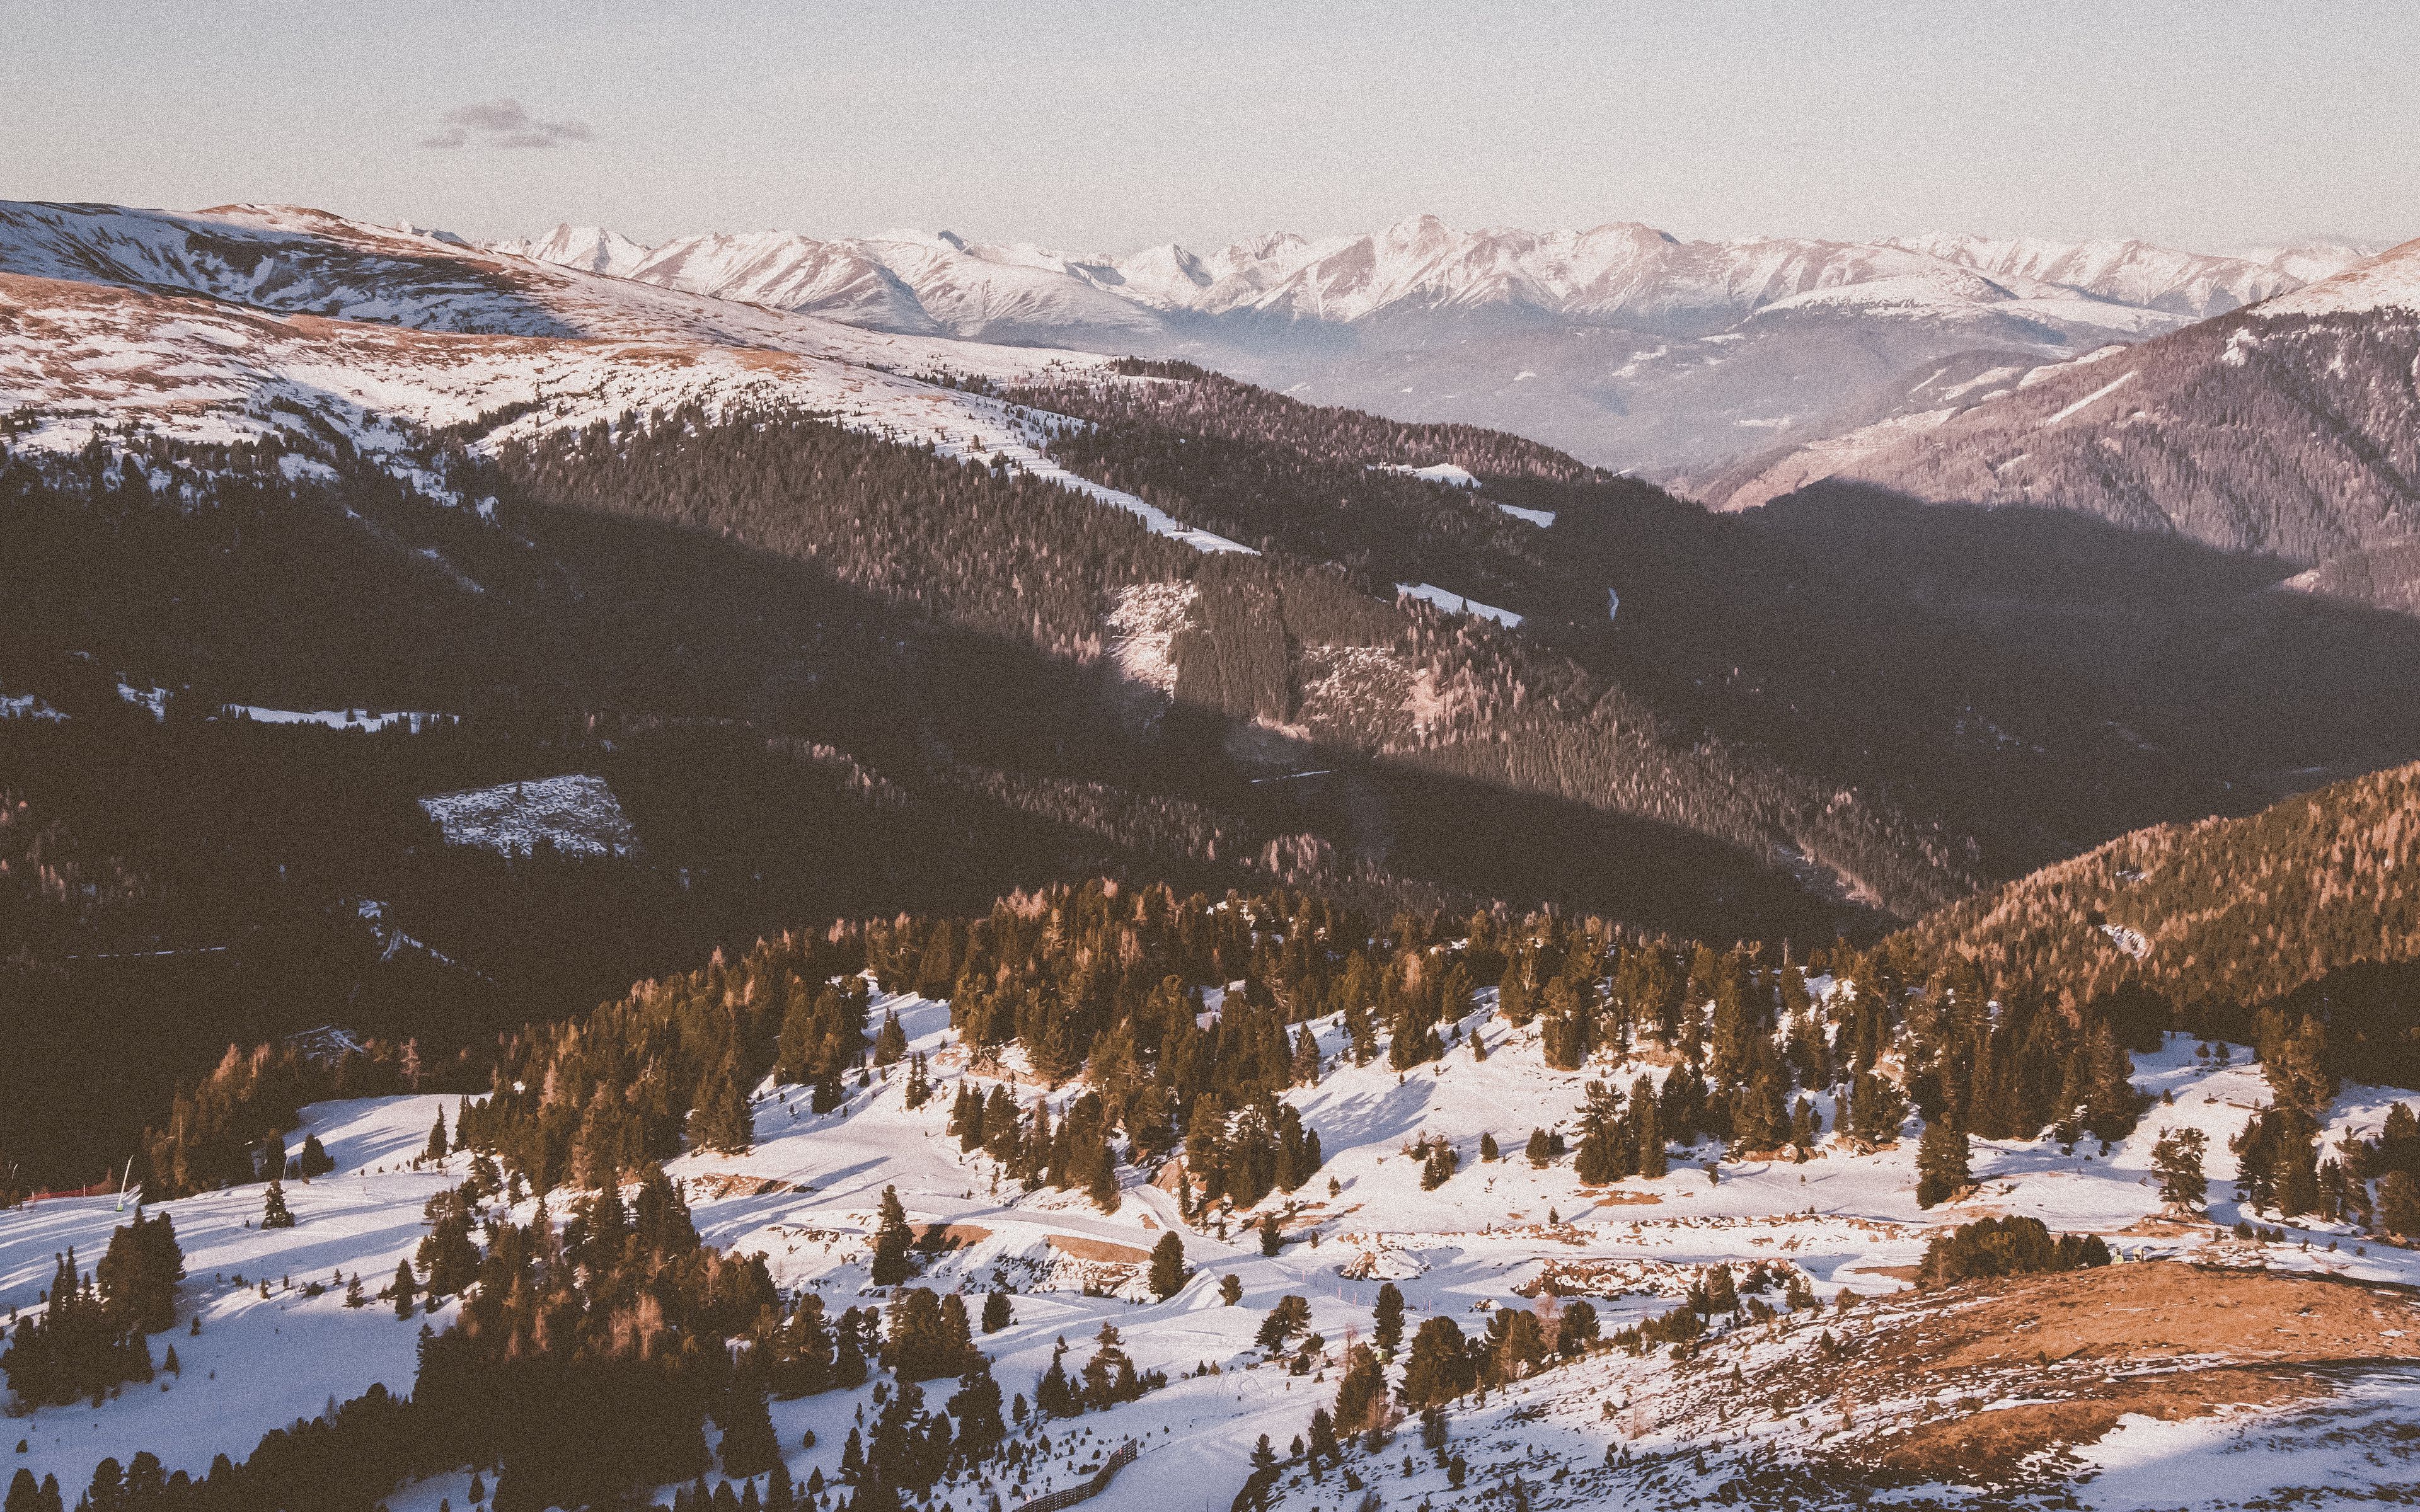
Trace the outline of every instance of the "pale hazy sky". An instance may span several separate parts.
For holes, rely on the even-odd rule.
[[[1392,5],[801,3],[0,3],[0,196],[194,208],[238,200],[289,202],[487,236],[594,221],[650,241],[707,228],[859,234],[908,225],[1107,251],[1171,239],[1206,247],[1267,228],[1329,235],[1432,211],[1459,225],[1566,226],[1640,219],[1685,236],[1801,234],[1857,238],[1940,229],[2057,236],[2132,235],[2212,251],[2324,233],[2389,243],[2420,234],[2420,3],[1934,3]]]

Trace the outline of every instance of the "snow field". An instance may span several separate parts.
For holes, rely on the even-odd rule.
[[[1397,594],[1426,601],[1450,613],[1470,615],[1494,621],[1509,627],[1517,627],[1526,618],[1517,612],[1483,604],[1446,589],[1426,583],[1396,583]]]
[[[2123,1255],[2194,1254],[2211,1242],[2209,1227],[2139,1225],[2161,1211],[2148,1156],[2162,1129],[2185,1123],[2210,1134],[2214,1222],[2234,1221],[2227,1142],[2267,1090],[2241,1046],[2217,1067],[2182,1038],[2136,1061],[2138,1086],[2172,1096],[2105,1156],[2089,1138],[2071,1155],[2051,1141],[1975,1143],[1976,1194],[1928,1212],[1914,1205],[1914,1139],[1865,1155],[1828,1141],[1812,1161],[1729,1164],[1706,1180],[1707,1147],[1675,1152],[1669,1176],[1588,1190],[1562,1162],[1534,1169],[1518,1153],[1530,1127],[1573,1126],[1584,1082],[1661,1074],[1638,1060],[1560,1073],[1543,1064],[1535,1027],[1513,1031],[1482,1006],[1441,1061],[1404,1072],[1350,1065],[1336,1021],[1311,1026],[1330,1064],[1321,1083],[1288,1094],[1322,1137],[1328,1164],[1293,1197],[1287,1247],[1270,1258],[1239,1223],[1224,1238],[1179,1219],[1173,1196],[1128,1169],[1119,1211],[1103,1214],[1078,1194],[993,1189],[994,1163],[943,1132],[956,1083],[971,1075],[939,1001],[877,996],[930,1061],[933,1099],[910,1111],[899,1065],[828,1116],[809,1114],[802,1088],[759,1088],[753,1149],[737,1157],[695,1153],[673,1163],[707,1242],[763,1256],[783,1289],[815,1288],[830,1311],[885,1302],[865,1275],[882,1189],[895,1186],[913,1225],[962,1225],[962,1246],[926,1259],[917,1284],[980,1294],[1003,1280],[1016,1287],[1014,1324],[980,1340],[1006,1396],[1031,1396],[1060,1336],[1079,1366],[1101,1322],[1116,1323],[1139,1369],[1164,1369],[1171,1382],[1136,1402],[1046,1427],[1060,1451],[1027,1491],[1061,1487],[1123,1438],[1141,1442],[1144,1457],[1099,1500],[1106,1512],[1219,1512],[1241,1484],[1251,1442],[1265,1431],[1281,1451],[1332,1396],[1344,1343],[1367,1333],[1380,1284],[1392,1278],[1407,1298],[1407,1333],[1435,1314],[1479,1333],[1494,1307],[1528,1305],[1549,1264],[1622,1294],[1592,1297],[1607,1332],[1668,1309],[1700,1268],[1717,1261],[1798,1269],[1826,1304],[1842,1289],[1873,1299],[1898,1293],[1931,1232],[1987,1212],[2033,1213],[2056,1230],[2103,1232]],[[421,1205],[461,1177],[466,1157],[409,1170],[447,1095],[317,1104],[289,1140],[318,1133],[339,1170],[288,1191],[298,1227],[260,1231],[257,1186],[165,1203],[189,1257],[180,1317],[202,1316],[203,1334],[155,1335],[155,1356],[177,1345],[184,1375],[92,1408],[46,1409],[14,1426],[30,1443],[25,1463],[80,1487],[100,1457],[152,1449],[173,1470],[247,1454],[260,1434],[382,1381],[408,1390],[419,1321],[399,1324],[385,1303],[349,1312],[340,1287],[312,1300],[300,1288],[358,1272],[373,1294],[424,1234]],[[1702,1443],[1705,1382],[1662,1360],[1613,1353],[1565,1366],[1454,1412],[1453,1447],[1477,1466],[1523,1460],[1528,1480],[1600,1463],[1609,1443],[1640,1456],[1689,1454]],[[120,1219],[106,1197],[0,1213],[0,1307],[28,1307],[67,1243],[88,1267]],[[2318,1226],[2258,1252],[2265,1263],[2380,1281],[2420,1282],[2420,1257]],[[772,1406],[792,1474],[832,1477],[869,1386]],[[1267,1310],[1284,1294],[1304,1296],[1330,1363],[1310,1376],[1262,1364],[1251,1340]],[[1450,1501],[1444,1478],[1407,1430],[1381,1457],[1386,1505]],[[1171,1228],[1182,1233],[1193,1278],[1168,1302],[1150,1302],[1134,1262]],[[2292,1440],[2290,1420],[2160,1425],[2191,1443]],[[1425,1193],[1406,1145],[1421,1135],[1448,1138],[1464,1156],[1459,1175]],[[389,1499],[395,1512],[464,1506],[468,1475],[438,1478]],[[2349,1087],[2328,1129],[2374,1128],[2394,1094]],[[2130,1427],[2108,1442],[2111,1494],[2130,1482],[2140,1437]],[[1668,1457],[1622,1483],[1677,1493],[1695,1473]],[[1293,1507],[1350,1504],[1334,1479],[1285,1489]],[[988,1483],[940,1487],[954,1512],[979,1512]],[[1781,1352],[1807,1347],[1811,1324],[1744,1347]],[[1755,1428],[1776,1445],[1815,1442],[1792,1421]],[[1218,1279],[1232,1273],[1244,1288],[1239,1306],[1221,1305]],[[1511,1159],[1479,1162],[1478,1136],[1492,1132]],[[2383,1386],[2371,1414],[2389,1418],[2409,1404]],[[1017,1082],[1019,1100],[1077,1096]]]
[[[526,854],[544,841],[565,855],[601,857],[629,854],[639,846],[636,834],[606,780],[594,775],[571,774],[420,798],[419,807],[441,826],[446,842],[494,849],[507,855]]]

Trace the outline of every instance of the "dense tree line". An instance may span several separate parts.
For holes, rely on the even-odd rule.
[[[400,1482],[467,1465],[492,1475],[497,1512],[621,1504],[633,1491],[686,1480],[680,1505],[734,1506],[731,1482],[744,1483],[750,1506],[832,1505],[845,1486],[850,1507],[894,1509],[925,1497],[938,1479],[1003,1458],[1014,1474],[1032,1446],[1015,1441],[988,1360],[976,1349],[964,1297],[898,1287],[884,1310],[851,1307],[832,1320],[811,1291],[783,1303],[756,1256],[738,1260],[700,1243],[679,1188],[652,1165],[630,1182],[575,1196],[559,1224],[542,1200],[528,1223],[515,1224],[478,1177],[430,1200],[419,1277],[406,1261],[394,1294],[406,1317],[416,1296],[463,1299],[457,1320],[441,1335],[424,1325],[412,1394],[398,1397],[380,1385],[322,1417],[270,1433],[241,1464],[221,1456],[204,1476],[169,1473],[148,1453],[98,1466],[86,1503],[116,1512],[368,1512]],[[848,1434],[838,1485],[789,1481],[765,1402],[861,1384],[877,1366],[892,1375],[871,1423]],[[1064,1344],[1035,1388],[1034,1408],[1047,1418],[1132,1400],[1165,1379],[1135,1368],[1113,1327],[1105,1324],[1079,1372],[1066,1369]],[[11,1512],[52,1512],[54,1489],[23,1476],[9,1490]],[[149,1305],[120,1268],[104,1267],[118,1288],[89,1304],[96,1310]],[[155,1257],[165,1219],[125,1231],[128,1254]],[[944,1398],[926,1396],[933,1381],[955,1381]],[[1022,1395],[1013,1416],[1028,1421]]]
[[[1327,733],[1366,748],[1416,748],[1432,769],[1711,833],[1762,859],[1776,833],[1847,873],[1909,918],[1972,886],[1955,848],[1910,830],[1886,802],[1837,803],[1838,784],[1799,788],[1793,775],[1754,748],[1700,740],[1607,673],[1621,662],[1592,656],[1598,634],[1530,636],[1415,611],[1411,630],[1336,599],[1333,590],[1262,563],[1216,561],[1200,568],[1199,631],[1179,645],[1180,692],[1236,717],[1291,722],[1319,665],[1305,653],[1335,646],[1388,646],[1434,690],[1430,710],[1416,728],[1401,696],[1349,699],[1361,717]],[[1441,581],[1474,597],[1532,613],[1557,608],[1599,624],[1617,551],[1572,547],[1466,493],[1372,469],[1397,457],[1349,424],[1371,417],[1311,407],[1229,380],[1177,375],[1177,381],[1051,385],[1015,396],[1091,421],[1051,432],[1053,455],[1088,477],[1138,493],[1181,518],[1345,569],[1344,581],[1383,600],[1399,581]],[[1586,482],[1595,492],[1564,502],[1584,516],[1614,516],[1637,507],[1642,486],[1505,458],[1471,471],[1510,484]]]
[[[2063,1003],[2099,1006],[2141,1047],[2162,1030],[2180,1029],[2257,1044],[2273,1069],[2288,1044],[2307,1044],[2313,1065],[2290,1075],[2335,1077],[2357,1066],[2364,1079],[2420,1086],[2420,1024],[2406,1007],[2414,962],[2420,962],[2420,766],[2402,766],[2334,784],[2249,816],[2145,829],[1932,917],[1904,937],[1911,954],[1972,962],[1972,990],[2053,989]]]
[[[990,1151],[1012,1180],[1087,1191],[1107,1209],[1118,1205],[1119,1135],[1127,1160],[1156,1160],[1184,1143],[1199,1195],[1246,1207],[1304,1182],[1322,1164],[1317,1137],[1276,1094],[1317,1073],[1318,1055],[1288,1027],[1310,1014],[1308,996],[1287,1009],[1249,965],[1267,921],[1245,903],[1099,883],[1004,900],[986,918],[877,920],[767,941],[743,956],[654,982],[571,1025],[532,1027],[500,1046],[489,1096],[465,1103],[454,1136],[461,1146],[493,1153],[540,1193],[564,1185],[593,1189],[692,1146],[744,1150],[752,1139],[750,1096],[767,1074],[807,1088],[812,1111],[831,1112],[872,1069],[895,1067],[906,1046],[893,1022],[871,1037],[864,973],[888,989],[949,997],[954,1026],[979,1072],[1003,1072],[1002,1053],[1017,1049],[1028,1077],[1052,1089],[1083,1074],[1088,1086],[1055,1110],[1049,1098],[1023,1103],[1002,1079],[986,1095],[966,1081],[956,1087],[949,1125],[965,1149]],[[1251,981],[1205,1029],[1198,984],[1239,976]],[[1339,916],[1325,900],[1280,894],[1307,929],[1331,928]],[[923,1085],[922,1059],[907,1069],[911,1101]],[[1284,990],[1320,989],[1309,974]],[[1304,965],[1326,951],[1297,948]]]
[[[2092,1268],[2111,1264],[2112,1257],[2106,1243],[2097,1235],[2052,1234],[2040,1220],[2024,1216],[1982,1218],[1960,1225],[1951,1232],[1936,1232],[1929,1242],[1918,1273],[1918,1286],[1943,1286],[1969,1280]]]
[[[1151,383],[1068,383],[1012,392],[1012,397],[1031,397],[1040,409],[1078,415],[1098,424],[1151,424],[1222,440],[1312,449],[1322,455],[1370,466],[1426,467],[1448,462],[1481,477],[1529,478],[1564,482],[1606,476],[1564,454],[1511,433],[1459,424],[1401,422],[1350,409],[1311,405],[1183,363],[1123,358],[1109,365],[1119,377],[1161,379]]]
[[[184,1275],[181,1254],[168,1215],[146,1216],[139,1209],[132,1222],[115,1230],[104,1256],[88,1275],[79,1272],[72,1248],[60,1256],[40,1315],[20,1318],[0,1358],[15,1404],[24,1409],[91,1399],[96,1405],[122,1382],[152,1381],[155,1367],[147,1335],[174,1327],[178,1283]]]
[[[1391,598],[1396,582],[1449,581],[1482,601],[1497,602],[1545,570],[1541,532],[1461,489],[1413,477],[1389,466],[1419,454],[1410,439],[1375,447],[1354,423],[1372,420],[1357,412],[1317,409],[1231,380],[1208,377],[1185,382],[1067,384],[1011,392],[1016,401],[1092,422],[1057,430],[1048,441],[1052,456],[1081,475],[1140,497],[1186,522],[1243,542],[1342,566],[1361,591]],[[1525,445],[1497,436],[1507,455],[1488,461],[1512,462]]]
[[[1083,660],[1099,654],[1102,597],[1114,586],[1182,577],[1191,551],[1147,530],[1140,520],[1056,483],[893,442],[818,418],[773,414],[719,420],[695,408],[551,435],[506,448],[499,460],[504,480],[521,496],[557,507],[637,516],[654,522],[724,534],[761,552],[813,561],[838,581],[908,612]]]

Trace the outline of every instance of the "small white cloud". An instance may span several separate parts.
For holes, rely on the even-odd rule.
[[[457,107],[444,115],[440,130],[420,141],[421,147],[455,150],[471,145],[507,149],[549,148],[593,140],[593,131],[585,122],[541,120],[515,100],[504,99]]]

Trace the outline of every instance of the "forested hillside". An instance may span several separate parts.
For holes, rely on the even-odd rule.
[[[2310,1026],[2333,1074],[2410,1082],[2420,1070],[2420,766],[2407,765],[2331,785],[2249,817],[2146,829],[1940,912],[1898,939],[1917,956],[1969,961],[1995,989],[2045,983],[2071,1002],[2100,1005],[2128,1020],[2136,1035],[2169,1026],[2257,1041],[2270,1051]]]
[[[1212,895],[1104,881],[1009,895],[985,911],[833,920],[642,982],[578,1019],[529,1025],[441,1065],[383,1041],[320,1056],[264,1045],[185,1087],[142,1143],[146,1192],[178,1212],[122,1229],[90,1284],[59,1259],[61,1303],[18,1324],[7,1365],[46,1462],[91,1463],[57,1422],[128,1383],[205,1391],[147,1336],[178,1319],[178,1232],[272,1247],[297,1224],[356,1268],[323,1284],[199,1278],[189,1351],[332,1325],[403,1362],[400,1374],[202,1472],[145,1451],[92,1469],[93,1483],[130,1509],[363,1505],[407,1479],[435,1476],[510,1512],[690,1481],[688,1505],[799,1504],[788,1443],[809,1454],[804,1500],[847,1493],[888,1505],[1020,1475],[1091,1416],[1153,1401],[1222,1423],[1246,1394],[1308,1427],[1300,1450],[1226,1448],[1248,1502],[1290,1473],[1398,1474],[1382,1422],[1390,1400],[1422,1420],[1450,1489],[1490,1393],[1545,1409],[1600,1357],[1632,1393],[1683,1393],[1725,1423],[1747,1376],[1683,1366],[1717,1350],[1762,1371],[1757,1391],[1816,1392],[1796,1370],[1873,1366],[1862,1343],[2035,1275],[2099,1269],[2147,1236],[2273,1264],[2261,1277],[2296,1319],[2361,1280],[2346,1336],[2374,1341],[2419,1211],[2410,1109],[2335,1139],[2307,1025],[2262,1044],[2273,1105],[2241,1113],[2262,1078],[2205,1045],[2162,1044],[2140,1088],[2125,1004],[2014,971],[1992,987],[1973,962],[1911,936],[1796,960],[1543,914],[1373,911],[1291,887]],[[2414,774],[2370,782],[2326,835],[2294,808],[2242,826],[2227,860],[2256,868],[2322,848],[2344,862],[2326,891],[2407,930],[2391,894]],[[1959,1211],[1985,1176],[1993,1194],[2089,1208],[2116,1237]],[[1085,1305],[1111,1315],[1079,1369],[1058,1346],[1009,1357],[1021,1320],[1064,1329],[1078,1275]],[[2079,1288],[2069,1327],[2122,1326],[2175,1271],[2133,1263],[2117,1304]],[[1631,1397],[1588,1396],[1582,1476],[1632,1473],[1608,1428]],[[2201,1162],[2222,1091],[2236,1134],[2230,1240]],[[1878,1253],[1907,1262],[1919,1291],[1866,1310]],[[335,1129],[402,1111],[434,1122],[370,1147]],[[1486,1326],[1463,1330],[1458,1288],[1519,1266],[1530,1281],[1496,1274]],[[1780,1476],[1868,1480],[1795,1442]],[[1084,1227],[1134,1210],[1150,1249],[1088,1239]],[[2100,1356],[2068,1354],[2063,1380],[2122,1391]],[[1714,1260],[1589,1253],[1611,1233],[1626,1240]],[[2255,1214],[2352,1248],[2296,1250]],[[1065,1275],[1013,1246],[1104,1257]],[[1272,1305],[1244,1346],[1246,1274]],[[260,1228],[225,1236],[259,1187]],[[2193,1329],[2145,1334],[2164,1358]],[[401,1354],[380,1334],[424,1319]],[[2068,1440],[2025,1418],[2026,1444]],[[1935,1368],[1924,1344],[1891,1366]],[[802,1412],[845,1449],[802,1436]],[[1834,1209],[1806,1211],[1810,1177]]]
[[[504,452],[499,462],[505,487],[536,504],[638,514],[650,520],[728,532],[737,543],[814,565],[899,609],[1087,664],[1100,656],[1117,593],[1160,580],[1193,584],[1192,606],[1170,646],[1177,702],[1306,744],[1298,767],[1359,756],[1482,789],[1530,795],[1678,835],[1697,856],[1709,841],[1735,854],[1740,875],[1776,875],[1774,847],[1791,846],[1878,906],[1909,916],[1966,887],[1962,856],[1885,805],[1852,798],[1752,750],[1708,739],[1551,649],[1469,619],[1452,619],[1366,591],[1374,581],[1311,550],[1259,557],[1185,555],[1064,494],[1041,508],[991,471],[919,458],[814,421],[767,416],[720,423],[687,413],[611,437],[600,428]],[[1241,475],[1210,464],[1219,498],[1263,497],[1266,480],[1348,467],[1353,487],[1376,486],[1419,505],[1415,519],[1498,512],[1424,485],[1287,451],[1253,455]],[[1388,825],[1417,851],[1419,832],[1441,816],[1391,805]],[[1404,532],[1384,517],[1326,546],[1388,545]],[[1674,874],[1642,835],[1630,864]],[[1537,887],[1488,881],[1484,890],[1520,897]],[[1190,504],[1170,511],[1189,525],[1207,522]],[[1635,903],[1607,902],[1631,918]]]
[[[1515,657],[1531,687],[1553,686],[1560,662],[1580,667],[1663,717],[1939,825],[1981,875],[2018,875],[2148,822],[2257,809],[2310,773],[2352,771],[2420,755],[2420,630],[2386,616],[2273,590],[2287,568],[2045,511],[1931,509],[1846,488],[1819,489],[1743,517],[1714,517],[1643,482],[1590,471],[1538,449],[1473,451],[1466,487],[1425,483],[1393,471],[1406,455],[1461,456],[1455,436],[1377,422],[1344,424],[1335,412],[1174,364],[1127,364],[1144,376],[1066,378],[1010,390],[1026,404],[1094,422],[1050,435],[1051,455],[1083,475],[1136,492],[1174,517],[1281,551],[1346,564],[1359,586],[1382,595],[1398,583],[1431,583],[1525,616],[1517,637],[1487,633],[1492,655]]]
[[[1272,751],[1230,751],[1220,670],[1253,641],[1190,631],[1174,649],[1185,698],[1144,717],[1105,664],[1118,593],[1198,573],[1213,612],[1229,602],[1219,566],[1070,490],[793,417],[689,427],[688,416],[509,455],[496,471],[440,443],[426,467],[489,502],[483,514],[424,498],[333,439],[315,443],[318,483],[279,445],[201,448],[135,435],[62,463],[19,456],[0,466],[0,586],[17,613],[0,692],[46,716],[0,718],[11,794],[7,1011],[16,1055],[0,1071],[0,1146],[38,1181],[92,1180],[129,1134],[140,1102],[216,1059],[225,1045],[338,1024],[447,1059],[504,1023],[577,1011],[646,973],[819,914],[974,906],[1010,888],[1103,873],[1214,887],[1286,879],[1391,903],[1462,906],[1490,894],[1610,909],[1647,924],[1823,937],[1839,912],[1746,849],[1588,801],[1575,806],[1278,736]],[[637,831],[639,855],[609,860],[445,844],[419,798],[573,772],[608,783]],[[1285,592],[1293,628],[1323,643],[1390,644],[1420,623],[1323,571],[1241,561],[1236,592]],[[426,728],[322,729],[370,709],[431,711]],[[1682,781],[1745,823],[1716,767]],[[1255,777],[1324,766],[1328,777],[1267,784]]]

